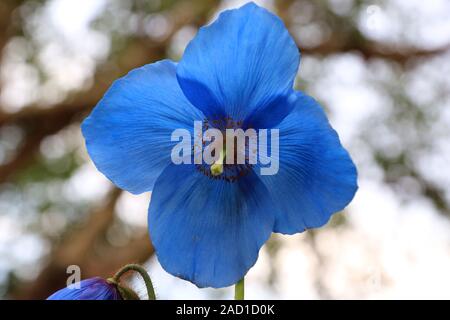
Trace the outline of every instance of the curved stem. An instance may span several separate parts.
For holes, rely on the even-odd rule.
[[[137,264],[128,264],[121,268],[113,277],[114,281],[119,282],[122,275],[129,271],[135,271],[139,273],[143,279],[145,283],[147,290],[149,300],[156,300],[156,297],[151,279],[146,270],[141,266]]]
[[[244,278],[243,278],[237,282],[235,286],[235,300],[244,300]]]

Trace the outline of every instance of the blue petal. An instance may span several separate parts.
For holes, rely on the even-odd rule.
[[[347,151],[342,147],[337,134],[330,125],[321,107],[313,98],[298,92],[294,104],[293,111],[279,125],[280,145],[279,150],[279,172],[274,175],[259,175],[262,181],[270,191],[272,197],[278,208],[274,231],[287,234],[291,234],[304,231],[305,229],[319,227],[323,225],[328,221],[332,214],[341,210],[351,201],[357,189],[357,171]],[[260,174],[260,169],[255,171]]]
[[[282,99],[291,92],[298,67],[300,57],[297,46],[289,34],[282,21],[270,12],[252,3],[248,3],[239,9],[224,11],[215,22],[200,29],[197,35],[189,44],[177,68],[177,75],[181,88],[190,101],[208,117],[213,118],[228,116],[237,121],[248,121],[255,127],[269,127],[280,122],[290,111],[287,104],[273,102]],[[259,115],[267,112],[271,112],[270,123],[258,124]]]
[[[80,287],[78,288],[64,288],[56,292],[46,299],[49,300],[121,300],[120,294],[116,288],[101,278],[97,277],[84,280],[79,283]]]
[[[156,179],[160,173],[171,161],[170,156],[172,148],[178,142],[171,142],[171,134],[174,129],[184,128],[192,132],[195,120],[203,121],[204,117],[198,109],[193,107],[184,96],[178,84],[175,73],[176,63],[166,60],[160,62],[143,66],[132,71],[127,75],[114,83],[87,119],[82,123],[82,131],[85,138],[88,152],[98,169],[118,186],[133,193],[139,193],[151,190]]]
[[[149,232],[159,260],[164,269],[175,276],[191,281],[199,287],[223,287],[231,285],[241,279],[257,260],[259,250],[271,234],[274,221],[274,208],[266,189],[253,172],[233,182],[210,178],[201,173],[192,165],[183,164],[178,166],[172,164],[165,169],[155,184],[149,209]]]

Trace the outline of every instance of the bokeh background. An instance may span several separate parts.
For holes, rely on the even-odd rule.
[[[343,143],[349,150],[359,169],[359,192],[345,212],[337,213],[326,227],[293,236],[274,235],[263,248],[256,266],[247,274],[246,298],[301,299],[336,298],[407,298],[450,298],[450,2],[445,0],[372,1],[358,0],[270,0],[257,2],[282,17],[301,50],[302,58],[296,86],[322,102]],[[178,59],[199,27],[211,21],[222,9],[240,6],[243,1],[166,0],[0,0],[0,297],[10,299],[43,299],[66,283],[68,265],[80,265],[83,279],[97,275],[108,277],[129,261],[144,263],[152,276],[161,299],[232,298],[233,289],[199,289],[164,272],[157,261],[147,235],[146,223],[149,194],[135,196],[117,189],[95,169],[86,152],[79,125],[113,81],[138,66],[165,58]],[[129,282],[143,297],[146,293],[140,279],[130,277]]]

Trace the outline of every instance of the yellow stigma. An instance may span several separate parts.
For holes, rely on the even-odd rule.
[[[225,152],[226,151],[222,150],[219,155],[219,159],[212,164],[210,168],[211,173],[213,176],[217,176],[223,173],[223,161],[225,157]]]

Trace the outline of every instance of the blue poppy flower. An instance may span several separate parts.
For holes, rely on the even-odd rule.
[[[357,189],[357,175],[355,166],[330,125],[322,108],[313,98],[292,88],[300,58],[297,47],[281,20],[266,10],[249,2],[241,8],[222,12],[216,21],[202,28],[186,48],[184,55],[178,64],[167,60],[137,68],[115,82],[82,125],[82,129],[88,152],[97,168],[119,187],[135,194],[152,190],[152,197],[149,209],[149,232],[159,260],[164,269],[174,275],[192,282],[199,287],[222,287],[232,285],[242,278],[257,260],[259,250],[273,232],[292,234],[324,225],[333,213],[340,211],[351,201]],[[279,129],[279,172],[273,175],[261,175],[258,165],[246,166],[245,175],[238,174],[242,168],[228,164],[227,171],[212,174],[206,165],[186,164],[177,165],[171,162],[171,150],[178,143],[170,140],[172,131],[181,127],[193,133],[193,122],[199,120],[223,130],[210,119],[233,119],[234,126]]]
[[[54,293],[46,299],[49,300],[122,300],[118,290],[116,286],[99,277],[95,277],[84,280],[79,283],[79,288],[71,287],[67,287],[60,290]]]

